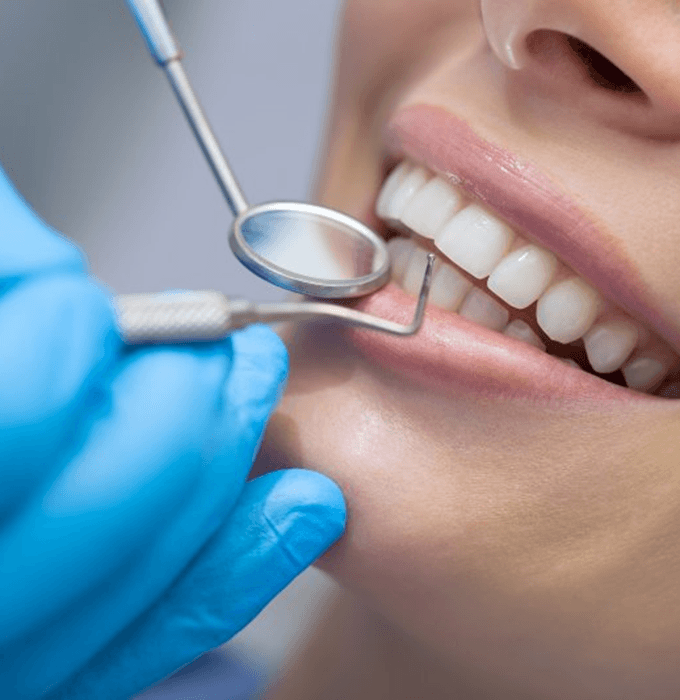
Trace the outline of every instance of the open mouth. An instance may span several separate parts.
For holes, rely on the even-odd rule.
[[[376,214],[385,224],[393,271],[393,281],[407,293],[415,296],[419,290],[428,252],[436,252],[437,258],[429,304],[459,315],[484,327],[529,344],[564,362],[609,382],[650,394],[670,398],[680,398],[680,358],[669,345],[650,329],[604,298],[596,288],[566,265],[550,250],[534,243],[448,178],[440,177],[414,162],[402,161],[388,176],[377,199]]]

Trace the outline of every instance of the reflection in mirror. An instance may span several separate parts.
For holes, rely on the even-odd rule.
[[[296,276],[303,276],[330,280],[350,280],[374,273],[378,270],[381,263],[374,244],[354,229],[338,221],[327,218],[313,212],[308,212],[278,210],[274,211],[261,211],[245,218],[240,227],[244,241],[255,253]]]

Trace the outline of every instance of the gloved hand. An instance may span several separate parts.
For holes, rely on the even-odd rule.
[[[214,345],[125,349],[117,337],[109,298],[85,273],[78,250],[47,228],[27,207],[0,172],[0,698],[101,699],[126,698],[225,641],[248,623],[271,598],[336,540],[344,528],[344,503],[338,488],[323,476],[302,470],[271,474],[244,484],[266,422],[277,399],[287,370],[285,349],[272,331],[256,326]]]

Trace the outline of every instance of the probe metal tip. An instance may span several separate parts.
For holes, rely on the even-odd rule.
[[[427,257],[427,264],[420,291],[413,320],[411,326],[414,327],[414,333],[419,329],[424,317],[425,309],[429,295],[431,285],[433,270],[436,258],[435,253],[429,253]]]
[[[250,305],[232,314],[232,324],[240,326],[255,322],[308,321],[321,320],[336,321],[345,325],[349,325],[387,333],[394,335],[407,336],[414,335],[420,328],[423,322],[432,279],[433,269],[436,258],[432,252],[427,256],[427,262],[412,321],[407,326],[363,312],[329,303],[309,302],[281,304],[266,304]]]

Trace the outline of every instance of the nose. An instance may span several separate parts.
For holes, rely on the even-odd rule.
[[[576,88],[574,67],[580,61],[580,76],[588,73],[591,83],[621,95],[635,94],[645,102],[647,107],[680,122],[680,13],[675,2],[650,2],[646,0],[481,0],[482,17],[489,45],[501,61],[509,67],[519,71],[541,70],[541,63],[550,63],[551,79],[563,86],[571,80],[570,90]],[[561,51],[563,61],[556,58]]]
[[[519,70],[529,61],[529,54],[527,40],[531,33],[538,30],[553,30],[574,36],[583,35],[583,19],[570,2],[557,3],[546,0],[481,0],[481,7],[485,30],[491,47],[499,58],[511,68]]]

